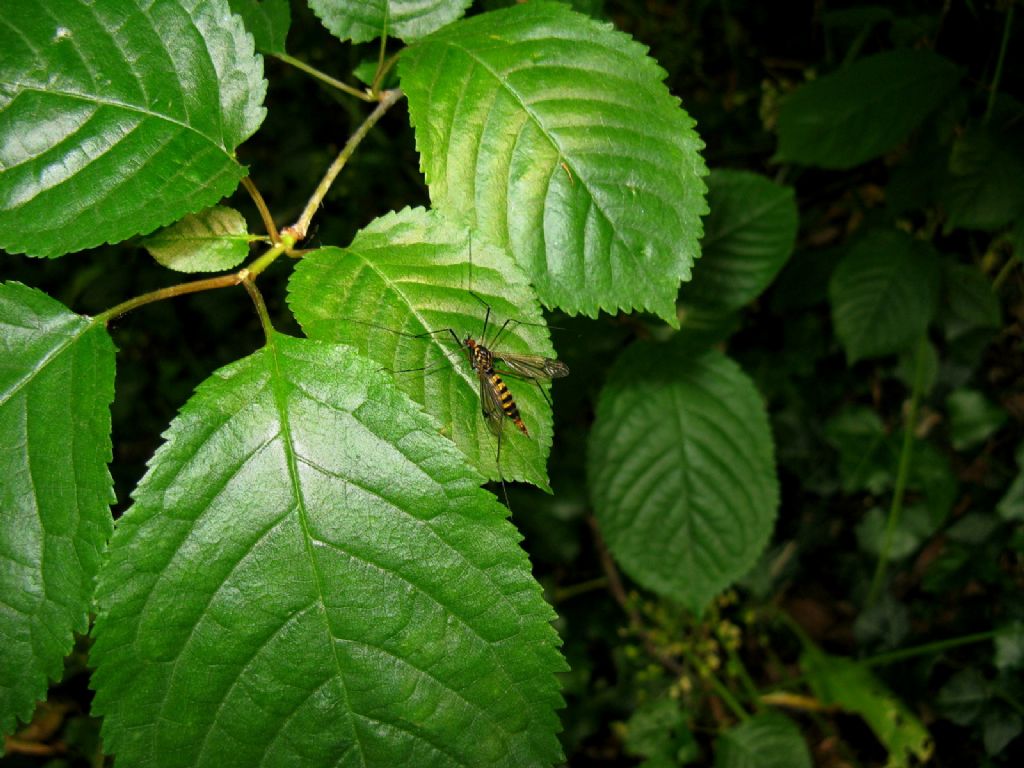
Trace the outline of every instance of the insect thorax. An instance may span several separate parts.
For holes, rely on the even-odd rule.
[[[468,336],[464,344],[470,351],[470,356],[472,365],[475,371],[486,373],[493,370],[493,355],[490,350],[482,346]]]

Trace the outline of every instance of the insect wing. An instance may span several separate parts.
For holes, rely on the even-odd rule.
[[[503,426],[504,414],[498,392],[490,380],[484,375],[479,375],[479,391],[482,411],[489,429],[495,436],[500,436]]]
[[[540,356],[505,353],[500,355],[494,354],[512,374],[523,378],[538,379],[545,379],[560,378],[569,375],[569,367],[558,360]]]

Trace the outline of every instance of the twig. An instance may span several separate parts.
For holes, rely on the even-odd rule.
[[[382,92],[380,101],[375,109],[364,121],[349,139],[337,157],[328,169],[324,177],[314,192],[296,223],[285,229],[283,233],[293,235],[296,242],[301,242],[305,237],[312,219],[337,176],[362,140],[381,117],[404,95],[400,89]]]
[[[332,87],[342,91],[363,101],[372,101],[376,99],[372,94],[362,91],[316,69],[310,65],[285,53],[274,53],[275,58],[293,66]]]
[[[250,177],[247,176],[242,178],[242,184],[248,192],[253,200],[259,212],[265,228],[270,238],[272,243],[276,244],[280,242],[281,238],[265,201],[258,189]]]

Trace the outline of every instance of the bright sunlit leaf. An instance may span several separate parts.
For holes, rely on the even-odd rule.
[[[0,35],[0,248],[51,257],[148,232],[213,204],[233,191],[247,170],[235,159],[235,147],[255,132],[264,118],[262,59],[254,54],[252,39],[224,0],[197,0],[185,4],[176,0],[49,0],[45,3],[5,3]]]
[[[436,425],[372,365],[349,348],[273,335],[265,348],[213,374],[179,412],[136,492],[132,508],[119,520],[97,592],[99,611],[94,630],[94,711],[103,715],[103,744],[125,765],[216,767],[267,765],[398,766],[543,766],[559,759],[556,673],[564,669],[548,607],[505,511],[449,442],[436,435]]]
[[[304,257],[289,283],[289,305],[310,338],[351,344],[391,373],[401,389],[426,408],[442,425],[442,433],[453,441],[479,471],[490,479],[523,480],[548,489],[546,462],[552,439],[551,410],[542,391],[533,381],[504,376],[530,434],[522,435],[507,418],[501,434],[500,473],[497,440],[482,417],[479,381],[460,342],[470,335],[480,341],[489,306],[490,310],[486,343],[495,350],[555,357],[536,299],[514,262],[493,245],[471,239],[470,232],[422,209],[409,209],[380,218],[359,233],[347,248],[323,248]]]
[[[676,325],[675,301],[681,281],[689,279],[702,231],[700,216],[706,212],[702,146],[692,120],[663,84],[665,73],[646,53],[646,48],[620,32],[556,3],[530,3],[479,15],[444,28],[408,48],[400,62],[400,73],[433,206],[452,216],[468,217],[476,231],[510,251],[529,277],[544,305],[593,316],[605,311],[645,309]]]

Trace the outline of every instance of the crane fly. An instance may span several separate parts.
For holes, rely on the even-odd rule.
[[[528,430],[521,417],[515,400],[501,376],[502,373],[520,378],[533,380],[550,406],[550,401],[539,381],[568,376],[569,368],[563,362],[547,357],[492,350],[513,321],[507,320],[485,347],[491,307],[471,290],[469,293],[487,309],[479,342],[468,335],[459,344],[467,350],[471,366],[478,379],[482,414],[489,429],[498,439],[498,459],[500,463],[501,439],[505,417],[509,419],[523,435],[529,436]],[[507,370],[499,372],[494,367],[496,360]],[[459,341],[453,330],[452,335]]]
[[[464,350],[476,380],[481,412],[489,432],[497,438],[496,466],[504,488],[504,480],[501,476],[501,453],[505,420],[511,421],[521,435],[529,437],[530,432],[520,413],[516,400],[503,378],[507,376],[534,382],[550,408],[552,403],[541,383],[569,375],[569,366],[558,360],[540,355],[516,353],[502,349],[501,338],[518,325],[531,326],[540,324],[508,319],[492,334],[491,306],[471,289],[466,292],[486,309],[479,337],[468,334],[461,338],[453,328],[449,327],[417,333],[410,333],[354,319],[348,321],[379,328],[403,337],[423,340],[436,335],[448,334],[460,350]],[[424,367],[391,370],[392,373],[408,373],[416,371],[433,372],[440,369],[431,364]],[[448,352],[444,355],[451,360]]]
[[[440,351],[441,357],[423,356],[418,367],[403,367],[399,364],[385,369],[394,374],[420,371],[428,375],[448,369],[457,372],[456,380],[434,391],[446,400],[437,402],[441,408],[457,393],[459,401],[470,392],[479,399],[479,409],[487,429],[478,431],[478,423],[469,412],[455,424],[451,438],[479,464],[486,433],[497,439],[495,460],[498,478],[505,487],[502,466],[505,421],[511,421],[517,432],[527,438],[531,437],[530,408],[523,415],[515,394],[525,398],[525,393],[515,393],[515,384],[506,385],[506,377],[533,381],[550,408],[551,401],[544,387],[544,382],[569,375],[569,367],[552,357],[528,353],[533,343],[541,343],[541,334],[524,333],[516,330],[519,326],[547,327],[544,323],[523,321],[510,318],[501,323],[493,321],[495,314],[490,304],[474,291],[472,243],[470,244],[468,289],[464,288],[442,304],[423,302],[415,320],[423,321],[420,312],[442,312],[446,318],[481,318],[469,305],[473,301],[484,309],[479,333],[463,333],[450,326],[427,330],[389,326],[347,317],[346,322],[373,327],[401,337],[425,341],[432,339],[431,351]],[[502,306],[515,307],[517,303],[504,299],[506,282],[492,266],[485,281]],[[418,398],[426,406],[427,387]],[[393,363],[405,357],[396,353]],[[380,307],[387,312],[391,306],[385,303]],[[510,280],[510,289],[514,291],[516,281]],[[368,338],[359,345],[371,345]],[[481,466],[485,474],[493,474]],[[522,458],[529,462],[528,453]]]

